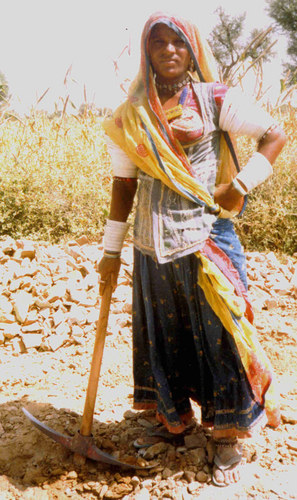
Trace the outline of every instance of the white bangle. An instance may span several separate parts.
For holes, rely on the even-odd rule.
[[[247,194],[247,190],[238,182],[237,177],[235,177],[232,182],[233,187],[236,189],[241,196],[245,196]]]
[[[272,166],[268,159],[265,156],[258,152],[255,152],[249,160],[244,168],[238,173],[236,177],[233,181],[233,183],[239,180],[246,188],[246,191],[249,192],[256,187],[266,180],[273,172]]]
[[[104,250],[114,252],[121,252],[122,246],[129,227],[129,223],[112,220],[108,219],[106,223],[104,234]]]

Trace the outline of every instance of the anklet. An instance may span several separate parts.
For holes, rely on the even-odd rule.
[[[222,439],[214,440],[215,445],[219,447],[232,447],[238,443],[238,439],[236,438],[228,439],[224,438]]]

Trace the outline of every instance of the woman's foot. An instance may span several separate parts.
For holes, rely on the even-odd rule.
[[[170,433],[163,424],[159,424],[151,429],[147,430],[147,432],[145,436],[137,438],[134,442],[134,447],[139,449],[143,448],[147,448],[159,442],[169,442],[176,445],[180,445],[184,444],[184,437],[185,433],[177,434]]]
[[[212,477],[213,483],[217,486],[224,487],[237,482],[240,480],[240,470],[242,463],[242,457],[241,448],[238,443],[237,439],[223,439],[215,441],[216,449],[214,460],[213,474]]]

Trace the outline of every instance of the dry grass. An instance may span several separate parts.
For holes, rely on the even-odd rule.
[[[5,116],[0,122],[0,222],[1,226],[0,235],[8,234],[15,238],[26,237],[51,241],[59,241],[87,233],[94,240],[102,234],[103,224],[109,209],[109,196],[111,184],[111,170],[104,143],[100,118],[91,114],[81,117],[69,116],[63,113],[61,117],[51,119],[41,113],[34,113],[29,117],[21,120]],[[296,169],[297,138],[295,130],[296,112],[291,107],[276,117],[283,125],[288,137],[288,141],[275,166],[275,172],[272,178],[253,192],[245,213],[236,223],[239,234],[246,249],[253,250],[274,250],[291,254],[297,251],[297,198]],[[242,138],[239,142],[239,151],[241,163],[245,163],[254,148],[254,143]]]
[[[27,237],[57,241],[64,237],[75,236],[83,232],[95,237],[100,233],[103,221],[108,211],[108,194],[111,180],[110,167],[104,144],[100,117],[88,116],[79,118],[65,115],[59,118],[49,119],[45,114],[34,114],[28,118],[20,120],[10,118],[2,121],[0,128],[0,161],[1,191],[0,212],[1,234],[8,234],[15,237]]]
[[[293,254],[297,252],[297,168],[296,164],[297,150],[297,138],[295,126],[296,120],[296,111],[290,107],[284,112],[275,117],[287,133],[287,142],[282,152],[275,163],[273,176],[250,194],[247,208],[243,216],[237,220],[236,224],[238,233],[243,244],[247,250],[256,250],[260,251],[271,250],[283,253]],[[253,142],[244,139],[239,142],[239,148],[241,163],[245,164],[254,147]]]

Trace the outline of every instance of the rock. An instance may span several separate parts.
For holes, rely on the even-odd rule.
[[[208,482],[209,478],[210,478],[209,474],[208,474],[202,470],[197,473],[196,478],[198,482],[203,483]]]
[[[297,440],[289,439],[287,441],[287,445],[290,450],[292,450],[297,451]]]
[[[55,327],[56,327],[62,323],[64,320],[65,322],[65,316],[61,309],[58,309],[53,315],[53,322]]]
[[[143,489],[136,493],[134,497],[135,500],[150,500],[151,498],[149,491],[145,488],[143,488]]]
[[[25,333],[34,332],[38,332],[42,330],[42,326],[38,323],[40,322],[36,322],[31,324],[30,324],[27,326],[23,326],[22,328],[22,332]]]
[[[3,295],[1,295],[0,298],[0,314],[2,313],[9,314],[13,311],[13,307],[9,299]]]
[[[165,468],[162,473],[162,475],[163,479],[167,479],[173,475],[173,471],[169,468]]]
[[[69,312],[68,317],[68,321],[70,325],[76,324],[81,326],[85,325],[87,317],[87,313],[86,309],[82,306],[79,306],[75,304],[73,304]]]
[[[8,314],[2,313],[2,315],[0,311],[0,322],[3,323],[10,323],[10,324],[15,322],[16,318],[13,314]]]
[[[13,308],[17,319],[20,323],[24,323],[26,319],[29,309],[29,308],[33,301],[33,299],[32,295],[24,291],[20,290],[14,296],[13,302],[14,302]]]
[[[47,342],[51,350],[54,351],[58,350],[67,340],[69,338],[62,335],[51,335],[47,340]]]
[[[147,448],[143,454],[143,456],[144,458],[149,460],[155,457],[160,454],[165,452],[168,448],[168,444],[164,442],[159,442],[148,448]]]
[[[207,440],[204,434],[202,433],[198,433],[200,434],[194,434],[186,435],[184,438],[185,445],[187,449],[197,448],[204,447],[206,446]]]
[[[17,336],[21,333],[21,326],[17,323],[0,323],[0,330],[3,330],[3,334],[6,339],[11,339]]]
[[[21,337],[24,345],[26,349],[27,349],[35,347],[39,348],[42,343],[43,339],[43,335],[41,334],[32,334],[29,333],[25,334],[21,334]]]
[[[193,494],[197,492],[198,491],[200,487],[200,483],[197,481],[193,481],[195,482],[191,482],[188,486],[188,488],[187,488],[189,493]]]
[[[268,310],[269,311],[276,308],[278,305],[278,301],[275,299],[270,298],[272,299],[266,299],[264,302],[264,308]]]
[[[188,453],[190,458],[195,465],[204,464],[206,461],[206,453],[204,448],[197,448],[195,449],[190,449]]]
[[[195,476],[196,476],[195,472],[187,470],[184,471],[184,476],[188,483],[190,483],[194,481],[195,480]]]
[[[48,294],[46,298],[49,303],[52,303],[59,299],[63,299],[65,297],[66,293],[66,284],[63,282],[61,282],[53,286],[49,289]]]
[[[206,445],[207,457],[208,463],[212,464],[214,459],[215,453],[215,445],[213,440],[209,440]]]
[[[56,335],[65,337],[69,334],[71,330],[69,324],[65,322],[63,322],[58,325],[55,331],[56,331]]]
[[[103,485],[99,495],[99,498],[103,499],[104,497],[105,499],[105,496],[108,490],[108,485],[104,484],[106,485]]]
[[[89,238],[85,235],[84,235],[80,236],[80,237],[76,239],[76,243],[81,246],[84,245],[89,244],[90,242]]]
[[[293,425],[296,425],[297,423],[297,411],[292,409],[289,409],[282,411],[281,416],[283,422],[286,423]]]

